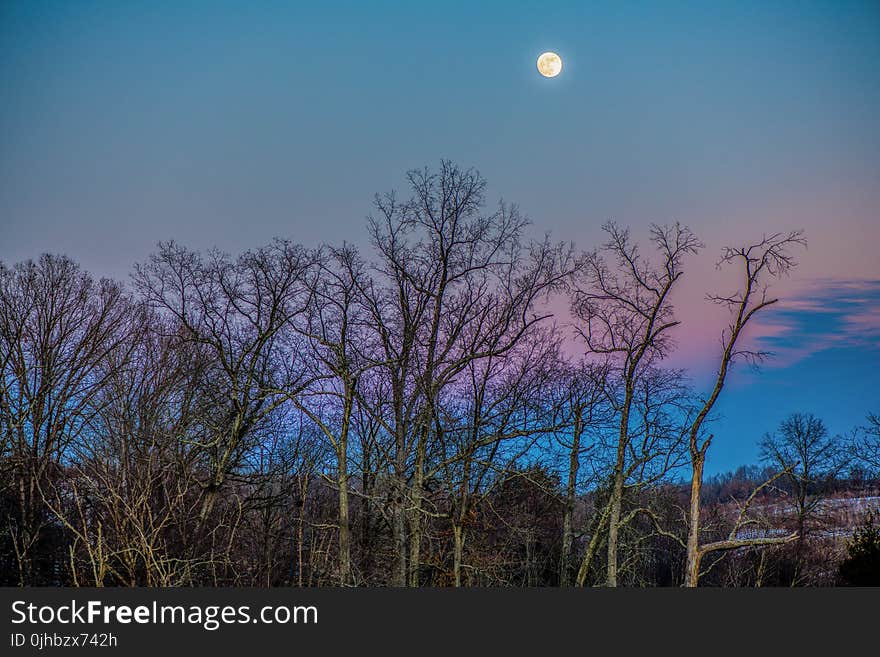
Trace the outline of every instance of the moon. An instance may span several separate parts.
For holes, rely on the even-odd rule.
[[[556,77],[562,71],[562,59],[557,53],[550,51],[541,54],[537,60],[537,69],[542,76],[549,78]]]

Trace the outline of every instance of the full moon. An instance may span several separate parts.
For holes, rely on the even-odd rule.
[[[550,78],[555,77],[562,71],[562,60],[560,56],[554,52],[547,51],[541,54],[537,60],[537,69],[542,76]]]

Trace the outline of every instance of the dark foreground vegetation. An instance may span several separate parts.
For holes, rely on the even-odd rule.
[[[711,479],[702,474],[712,443],[713,410],[733,366],[765,357],[748,342],[748,323],[773,308],[772,282],[795,266],[792,251],[805,244],[799,232],[768,235],[723,249],[719,259],[735,287],[708,297],[729,313],[708,389],[694,389],[685,373],[664,366],[678,324],[670,301],[688,259],[704,247],[683,225],[656,226],[641,246],[621,226],[606,224],[607,242],[595,251],[579,252],[571,245],[529,240],[517,208],[502,204],[487,212],[481,176],[444,161],[438,171],[411,171],[408,197],[379,196],[368,224],[369,254],[345,244],[311,249],[285,240],[239,255],[199,253],[169,242],[133,271],[130,285],[94,278],[58,254],[0,268],[0,584],[8,585],[295,586],[817,585],[877,583],[878,536],[871,515],[880,494],[880,421],[871,415],[847,436],[831,436],[816,416],[797,412],[761,440],[763,464]]]

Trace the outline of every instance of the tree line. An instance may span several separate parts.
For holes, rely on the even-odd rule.
[[[445,160],[438,168],[409,171],[407,195],[379,194],[367,222],[368,252],[346,243],[309,248],[284,239],[237,255],[195,251],[170,241],[133,269],[130,285],[93,277],[63,254],[0,267],[0,560],[4,585],[473,586],[719,584],[767,583],[767,560],[781,554],[793,564],[792,583],[817,583],[803,574],[822,493],[861,467],[860,486],[873,486],[880,466],[878,419],[846,440],[828,436],[820,419],[799,413],[761,443],[766,467],[726,500],[711,495],[717,481],[703,477],[716,406],[734,364],[764,359],[743,337],[749,324],[776,304],[771,284],[795,267],[794,251],[805,244],[801,232],[777,233],[723,249],[718,266],[732,271],[738,288],[707,296],[728,312],[709,389],[695,389],[685,372],[665,366],[679,321],[671,301],[690,259],[705,247],[688,227],[677,224],[653,227],[643,243],[615,223],[605,224],[606,242],[592,251],[527,235],[528,222],[513,204],[486,205],[484,178]],[[763,516],[770,494],[783,494],[793,510],[781,533]]]

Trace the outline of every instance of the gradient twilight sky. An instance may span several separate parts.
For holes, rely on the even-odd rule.
[[[373,193],[401,186],[405,170],[446,159],[478,167],[490,183],[489,197],[517,201],[539,230],[588,248],[598,243],[601,223],[612,217],[643,236],[651,222],[681,221],[691,226],[708,247],[692,264],[676,300],[684,323],[674,364],[692,366],[696,380],[709,369],[720,318],[701,298],[725,283],[713,266],[721,245],[759,238],[764,231],[804,228],[810,244],[795,275],[777,288],[786,300],[750,337],[778,353],[759,373],[737,370],[722,404],[709,469],[718,472],[757,459],[756,441],[791,411],[814,411],[836,432],[848,431],[880,406],[876,386],[880,347],[880,2],[656,2],[353,2],[7,1],[0,4],[0,259],[10,263],[49,251],[68,253],[96,274],[122,278],[163,239],[238,252],[282,235],[304,243],[362,239]],[[548,48],[561,54],[565,68],[559,78],[543,80],[534,68],[537,55]]]

